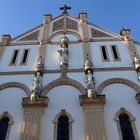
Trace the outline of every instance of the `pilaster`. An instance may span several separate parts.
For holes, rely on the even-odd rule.
[[[86,62],[86,58],[88,55],[90,61],[91,59],[91,54],[89,40],[88,23],[87,25],[87,13],[80,13],[79,15],[81,26],[81,31],[80,31],[83,43],[83,49],[84,55],[84,59]]]
[[[130,55],[133,61],[133,58],[135,53],[138,54],[136,49],[135,46],[134,42],[131,36],[130,29],[122,29],[120,33],[120,35],[122,35],[124,37],[126,45],[127,45]]]
[[[106,132],[105,127],[104,116],[104,112],[105,96],[103,95],[98,95],[94,96],[91,98],[90,98],[85,95],[84,97],[83,95],[79,97],[80,99],[80,104],[83,108],[84,112],[84,125],[85,127],[84,140],[107,140]]]
[[[48,15],[44,15],[44,21],[42,31],[42,37],[41,37],[39,50],[38,59],[41,55],[44,59],[46,56],[46,50],[48,39],[49,29],[49,25],[51,21],[52,17],[51,14],[46,14]]]
[[[2,55],[2,54],[6,45],[8,45],[9,41],[11,40],[11,36],[8,34],[3,35],[1,36],[0,47],[0,60]]]
[[[23,98],[22,105],[24,109],[23,112],[23,120],[21,125],[20,136],[20,140],[40,140],[41,136],[41,130],[42,126],[40,126],[44,123],[42,123],[43,119],[42,120],[44,113],[45,107],[49,106],[48,105],[48,98],[46,97],[41,97],[40,99],[36,100],[30,100],[30,98]]]

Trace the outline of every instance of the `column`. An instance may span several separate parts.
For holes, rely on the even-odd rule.
[[[84,55],[84,59],[85,61],[88,54],[89,60],[91,60],[91,53],[90,52],[92,51],[90,51],[89,36],[88,28],[87,19],[87,13],[81,13],[79,14],[81,26],[81,31],[80,31],[83,43],[83,49]]]
[[[24,110],[23,111],[23,119],[21,125],[20,136],[20,140],[40,140],[41,138],[41,132],[43,121],[42,123],[43,119],[42,120],[44,113],[45,109],[48,105],[48,98],[46,97],[40,97],[40,99],[38,100],[30,100],[30,98],[23,98],[22,105]]]
[[[104,110],[105,100],[105,96],[103,95],[97,95],[91,98],[87,97],[87,95],[83,95],[81,96],[80,97],[80,104],[83,108],[84,112],[84,125],[85,127],[84,140],[107,140],[105,124],[104,119]]]

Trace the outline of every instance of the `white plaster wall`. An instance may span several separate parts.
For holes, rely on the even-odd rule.
[[[36,45],[25,46],[27,45],[23,46],[11,46],[5,47],[0,63],[1,67],[0,66],[0,71],[22,71],[33,70],[35,66],[38,52],[39,47],[38,45],[34,46]],[[20,65],[20,63],[22,56],[24,48],[25,49],[30,49],[28,57],[27,65]],[[13,53],[13,52],[15,49],[19,49],[19,54],[17,60],[16,66],[11,66],[9,65],[11,61]]]
[[[60,86],[52,89],[48,94],[49,100],[49,104],[47,109],[46,110],[44,118],[44,129],[42,129],[43,137],[43,139],[41,140],[47,140],[45,139],[52,140],[53,140],[54,129],[54,125],[52,122],[57,114],[60,113],[61,110],[64,109],[71,115],[74,120],[74,122],[72,125],[72,139],[75,140],[84,140],[83,138],[84,134],[83,117],[83,112],[82,108],[79,103],[79,98],[80,92],[76,89],[70,86]]]
[[[21,105],[22,97],[26,97],[26,93],[22,90],[18,88],[6,88],[8,89],[4,89],[0,91],[0,115],[4,114],[3,113],[3,112],[8,111],[9,114],[13,117],[14,123],[11,127],[10,133],[9,140],[19,140],[20,126],[21,126],[23,109]]]
[[[108,136],[108,140],[119,140],[117,126],[115,121],[114,120],[115,114],[121,109],[119,108],[125,107],[125,109],[129,111],[135,118],[136,116],[136,122],[135,122],[138,133],[140,134],[140,107],[137,102],[135,98],[136,92],[131,88],[125,85],[119,84],[113,84],[108,86],[103,90],[102,94],[105,94],[106,96],[105,114],[106,128]]]
[[[130,57],[129,52],[127,47],[123,42],[119,41],[110,41],[106,42],[94,42],[90,43],[91,49],[92,59],[94,67],[98,68],[115,67],[132,67],[133,65],[133,63]],[[101,46],[103,45],[107,46],[108,53],[110,61],[108,62],[103,62],[102,60],[102,56],[100,46]],[[112,52],[111,47],[111,45],[116,45],[118,46],[118,50],[120,55],[121,61],[115,61],[113,60],[113,56],[111,50]]]
[[[67,68],[72,69],[82,69],[84,64],[83,50],[82,43],[78,43],[80,44],[73,44],[69,45],[69,55],[70,53],[69,58],[69,67]]]
[[[53,70],[60,69],[59,64],[59,53],[56,51],[60,49],[60,46],[58,45],[48,45],[46,51],[46,59],[45,63],[47,71],[48,70]]]

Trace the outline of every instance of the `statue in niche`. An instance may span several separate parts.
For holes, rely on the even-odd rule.
[[[36,95],[37,96],[39,97],[41,90],[42,86],[41,81],[42,83],[42,76],[40,76],[40,72],[37,72],[37,74],[34,78],[33,83],[33,90],[32,88],[33,91]]]
[[[87,74],[86,85],[86,89],[89,90],[90,89],[95,90],[95,85],[94,78],[90,70],[88,70]]]
[[[62,69],[65,68],[65,65],[67,68],[68,64],[68,55],[69,51],[67,47],[61,47],[60,51],[59,49],[58,51],[60,55],[60,65]]]

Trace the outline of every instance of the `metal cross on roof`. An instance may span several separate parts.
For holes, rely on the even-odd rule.
[[[67,10],[70,10],[72,8],[66,5],[62,6],[64,7],[60,7],[60,10],[64,10],[63,13],[63,14],[67,14]]]

